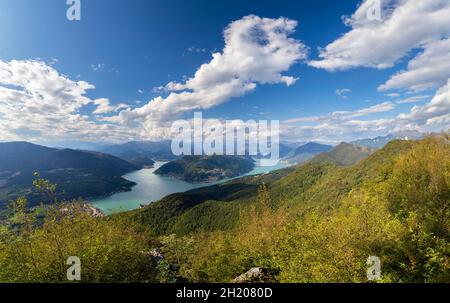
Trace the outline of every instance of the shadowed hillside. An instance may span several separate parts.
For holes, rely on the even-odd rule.
[[[84,198],[106,195],[117,191],[130,190],[134,183],[126,180],[121,177],[125,173],[138,169],[139,167],[128,162],[107,154],[67,149],[55,149],[24,142],[13,142],[9,143],[0,143],[0,208],[4,208],[7,202],[22,195],[26,196],[32,205],[39,202],[41,198],[32,188],[32,182],[34,178],[34,173],[37,172],[43,177],[58,184],[58,193],[68,199],[83,197]]]

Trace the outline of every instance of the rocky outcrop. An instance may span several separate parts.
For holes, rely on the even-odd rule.
[[[264,268],[258,267],[256,267],[251,269],[245,273],[239,276],[232,281],[232,283],[268,283],[275,282],[274,276],[272,272],[269,270]]]
[[[158,262],[164,260],[164,256],[161,253],[159,249],[156,248],[150,251],[150,256],[154,261]]]

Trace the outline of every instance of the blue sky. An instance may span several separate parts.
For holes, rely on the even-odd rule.
[[[440,41],[443,66],[449,65],[447,43],[450,25],[445,21],[429,20],[435,29],[430,29],[426,37],[420,37],[419,30],[397,45],[391,46],[387,36],[381,44],[374,40],[374,46],[381,48],[370,55],[374,59],[362,58],[357,52],[364,53],[373,52],[364,37],[353,36],[349,38],[345,47],[335,45],[320,58],[319,48],[325,48],[351,32],[363,29],[371,32],[382,31],[384,26],[396,29],[395,9],[411,1],[386,1],[382,5],[383,19],[377,24],[357,24],[361,17],[358,13],[368,1],[241,1],[113,0],[81,0],[81,21],[69,21],[66,17],[67,5],[64,0],[2,0],[0,4],[0,62],[6,64],[3,69],[13,69],[12,60],[22,62],[25,69],[31,60],[43,63],[74,83],[82,81],[94,86],[80,93],[81,101],[66,113],[83,116],[87,123],[84,128],[94,125],[104,125],[102,130],[86,134],[86,129],[78,131],[75,126],[58,132],[45,130],[57,115],[39,122],[33,115],[21,123],[6,108],[11,102],[0,103],[0,115],[12,120],[0,130],[0,140],[94,140],[99,137],[106,141],[125,141],[131,139],[147,139],[141,135],[121,135],[138,123],[127,118],[105,119],[101,117],[119,117],[122,110],[131,112],[143,106],[159,96],[166,98],[170,92],[154,89],[172,82],[181,83],[194,76],[200,66],[212,61],[212,53],[222,53],[225,44],[223,30],[233,22],[250,15],[277,20],[280,16],[298,23],[288,36],[304,46],[305,57],[291,61],[288,70],[280,69],[281,74],[299,79],[289,86],[282,82],[269,84],[251,78],[244,81],[257,83],[257,87],[235,97],[226,98],[213,106],[202,109],[204,117],[223,119],[275,119],[283,121],[302,120],[285,127],[291,130],[297,127],[297,140],[338,141],[385,134],[393,130],[412,129],[424,131],[448,129],[448,98],[444,95],[438,116],[411,118],[415,109],[424,110],[445,88],[450,73],[439,71],[439,76],[429,81],[420,76],[416,76],[423,84],[412,81],[383,90],[378,88],[399,72],[409,71],[408,64],[427,51],[433,53]],[[357,115],[360,129],[356,130],[350,124],[337,126],[343,119],[326,119],[334,112],[350,114],[367,108],[374,108],[364,115]],[[439,10],[448,17],[448,1],[431,0],[436,4],[430,9]],[[0,78],[0,85],[9,90],[23,82]],[[177,118],[193,117],[193,109],[177,113]],[[345,25],[342,16],[353,14],[353,25]],[[411,8],[411,18],[422,9],[429,12],[429,8]],[[104,111],[99,115],[92,113],[101,104],[105,104]],[[22,86],[29,96],[40,95],[29,88]],[[355,43],[355,54],[344,49]],[[339,56],[353,62],[340,65]],[[383,5],[389,5],[394,11],[391,16]],[[438,119],[439,124],[431,125],[429,119]],[[397,118],[403,114],[407,116],[407,121]],[[162,125],[151,124],[151,128],[166,127]],[[103,132],[116,132],[106,137]],[[395,54],[392,58],[385,57],[390,53]],[[332,130],[326,134],[327,124]],[[98,99],[109,100],[96,103]],[[39,123],[48,123],[41,128]],[[324,64],[309,63],[316,61]]]

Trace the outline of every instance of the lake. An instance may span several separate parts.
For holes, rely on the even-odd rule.
[[[156,162],[153,168],[143,169],[122,176],[126,179],[138,184],[133,187],[131,191],[118,193],[107,197],[91,200],[91,204],[95,207],[103,211],[106,215],[140,208],[141,204],[145,205],[157,201],[166,196],[174,193],[183,192],[193,189],[207,186],[228,181],[224,179],[214,183],[191,183],[181,180],[157,175],[153,172],[167,162]],[[279,164],[271,167],[257,167],[245,175],[255,175],[281,169],[287,166],[279,162]]]

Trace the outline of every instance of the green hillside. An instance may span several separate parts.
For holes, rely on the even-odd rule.
[[[377,256],[383,261],[383,282],[450,282],[449,259],[450,219],[450,148],[448,137],[427,139],[421,142],[395,141],[352,167],[338,167],[334,165],[313,162],[300,166],[286,176],[259,188],[258,195],[248,201],[246,211],[241,210],[235,227],[222,231],[219,223],[214,232],[197,232],[181,237],[167,236],[162,248],[166,255],[173,256],[173,250],[187,252],[178,257],[181,273],[193,281],[226,282],[253,267],[263,267],[273,272],[275,281],[284,282],[367,282],[366,271],[366,261],[369,256]],[[214,225],[213,219],[202,221],[211,231]],[[177,219],[191,227],[183,215]],[[213,202],[209,202],[201,210],[206,211]],[[227,216],[231,213],[227,208]]]
[[[236,224],[239,211],[253,202],[258,194],[258,188],[262,183],[268,186],[270,194],[270,203],[275,207],[282,205],[296,205],[303,209],[313,206],[323,205],[325,207],[329,207],[335,204],[345,195],[364,180],[370,179],[379,175],[384,163],[392,161],[397,155],[411,147],[413,143],[406,141],[394,141],[368,158],[353,167],[344,167],[338,165],[341,161],[336,164],[328,163],[333,161],[324,161],[324,153],[318,156],[308,163],[263,175],[240,178],[221,184],[177,194],[171,195],[142,209],[132,212],[139,222],[150,227],[155,234],[168,234],[172,233],[185,234],[195,231],[202,230],[229,229]],[[339,155],[344,145],[340,145],[330,153]],[[362,153],[354,154],[356,159],[360,159]],[[356,145],[347,145],[351,147],[360,150]],[[228,219],[224,220],[224,213]],[[365,147],[361,150],[370,150]]]
[[[336,147],[332,150],[328,152],[319,155],[313,160],[317,162],[330,163],[345,166],[350,166],[356,163],[372,154],[376,149],[358,145],[345,143],[342,143]]]

